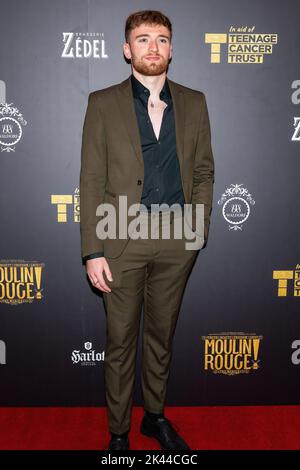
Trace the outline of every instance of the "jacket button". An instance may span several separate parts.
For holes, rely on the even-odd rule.
[[[141,185],[142,184],[142,180],[139,179],[137,182],[138,185]]]

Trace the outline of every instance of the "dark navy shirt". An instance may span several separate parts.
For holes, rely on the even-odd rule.
[[[144,167],[144,182],[141,203],[145,205],[150,210],[152,204],[159,204],[166,203],[170,205],[174,203],[184,204],[184,198],[181,183],[180,168],[176,150],[176,138],[174,112],[172,100],[167,80],[167,78],[160,93],[160,99],[164,101],[167,105],[163,113],[162,121],[159,135],[157,140],[148,112],[148,101],[150,92],[132,73],[131,78],[135,108],[140,134]]]

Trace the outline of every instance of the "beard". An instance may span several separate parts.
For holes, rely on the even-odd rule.
[[[153,76],[160,75],[166,71],[168,66],[169,60],[165,60],[165,59],[161,57],[162,58],[158,61],[149,61],[149,63],[147,63],[147,59],[143,60],[144,59],[138,59],[133,55],[132,54],[131,63],[132,61],[132,65],[136,70],[136,71],[146,76]]]

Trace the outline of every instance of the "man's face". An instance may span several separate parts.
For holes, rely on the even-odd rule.
[[[165,72],[167,69],[169,61],[172,55],[172,46],[170,40],[170,32],[165,26],[159,25],[150,26],[150,25],[143,24],[135,28],[130,32],[129,43],[124,43],[123,48],[124,54],[127,59],[131,59],[132,67],[138,72],[144,75],[149,76],[159,75]]]

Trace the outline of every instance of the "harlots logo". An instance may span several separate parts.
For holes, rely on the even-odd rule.
[[[72,363],[74,364],[78,364],[86,366],[87,365],[95,365],[100,362],[103,362],[105,357],[105,351],[100,352],[96,352],[94,348],[92,346],[92,342],[88,341],[84,343],[84,347],[85,351],[77,350],[73,350],[71,355]]]

